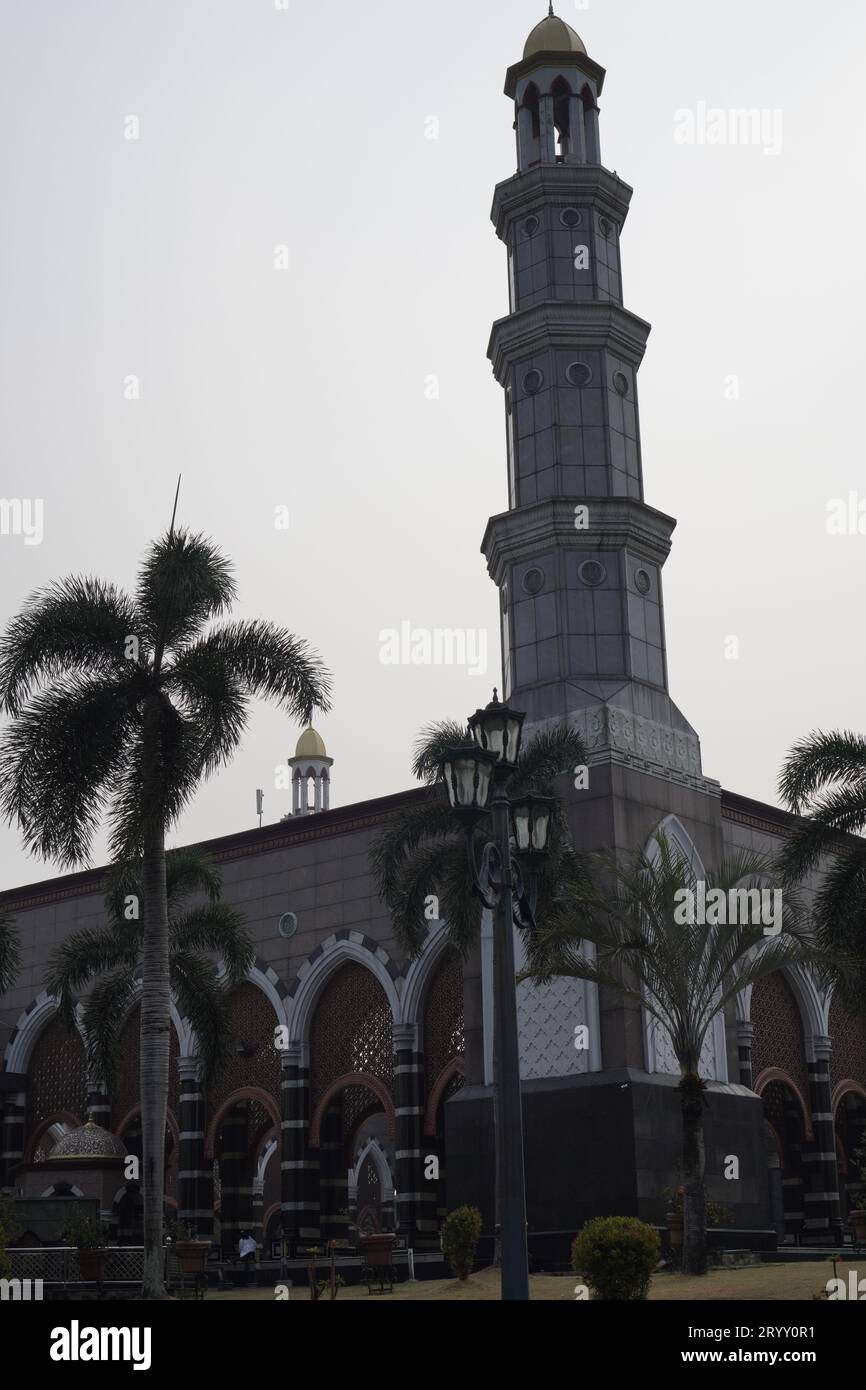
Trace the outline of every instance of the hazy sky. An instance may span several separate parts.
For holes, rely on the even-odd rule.
[[[43,500],[43,543],[0,535],[0,622],[5,622],[32,588],[70,572],[92,572],[130,585],[143,546],[168,524],[177,472],[183,471],[180,520],[211,535],[236,561],[241,617],[268,616],[312,641],[335,673],[335,710],[320,726],[332,757],[335,806],[407,787],[411,744],[423,723],[472,711],[499,681],[498,600],[479,548],[488,515],[507,508],[503,404],[485,355],[491,321],[507,312],[506,255],[488,220],[494,184],[514,173],[513,109],[502,91],[505,73],[547,6],[542,0],[437,0],[436,5],[328,0],[2,0],[0,30],[0,381],[1,497]],[[866,727],[861,606],[866,534],[828,535],[828,502],[866,492],[861,425],[866,14],[850,0],[817,8],[800,0],[670,0],[661,7],[637,0],[557,4],[607,73],[601,119],[603,161],[636,189],[622,244],[626,306],[655,325],[639,380],[646,501],[680,520],[664,579],[671,694],[702,737],[704,772],[742,794],[773,801],[779,764],[792,741],[814,727]],[[253,826],[259,785],[269,823],[289,810],[290,793],[274,791],[274,771],[293,751],[298,731],[274,710],[258,706],[241,754],[201,794],[175,837],[189,841]],[[415,627],[488,630],[489,672],[381,664],[380,631]],[[766,137],[733,144],[680,143],[684,110],[705,123],[712,108],[763,111]],[[56,873],[23,853],[16,830],[0,831],[0,888]],[[275,529],[275,508],[288,508],[289,529]],[[739,659],[725,659],[728,637],[739,638]]]

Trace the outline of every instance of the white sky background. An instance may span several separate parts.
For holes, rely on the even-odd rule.
[[[241,617],[268,616],[311,640],[335,673],[335,710],[319,725],[334,761],[335,806],[408,787],[411,743],[426,721],[469,714],[499,682],[498,601],[479,548],[488,515],[507,508],[503,402],[485,354],[491,321],[507,312],[506,254],[488,219],[494,184],[514,173],[513,108],[502,92],[505,71],[546,9],[542,0],[292,1],[284,12],[265,0],[2,0],[0,27],[0,444],[0,496],[44,498],[44,543],[0,536],[0,622],[5,623],[31,589],[70,572],[94,572],[129,586],[144,545],[167,526],[177,472],[184,472],[180,520],[211,535],[236,561]],[[655,325],[639,380],[646,501],[680,520],[664,580],[671,694],[702,737],[704,772],[732,790],[772,802],[779,766],[790,743],[813,728],[864,727],[861,622],[866,535],[827,536],[827,501],[866,490],[862,426],[865,9],[846,3],[596,0],[559,4],[607,75],[601,119],[603,161],[636,189],[622,244],[626,306]],[[265,788],[266,824],[290,810],[290,793],[274,791],[274,768],[292,753],[298,733],[279,712],[259,705],[234,765],[202,790],[175,838],[188,842],[255,826],[255,787]],[[490,673],[380,664],[380,630],[412,627],[489,629]],[[698,105],[782,110],[782,152],[676,144],[674,112]],[[14,828],[0,830],[0,888],[51,876],[57,868],[26,857]],[[126,375],[140,376],[141,400],[124,400]],[[274,530],[274,507],[289,506],[290,530]],[[289,246],[289,271],[274,269],[274,246]],[[140,140],[124,139],[126,116],[140,118]],[[427,375],[440,377],[440,400],[425,399]],[[740,660],[725,660],[725,638],[739,637]],[[725,399],[727,376],[739,377],[740,400]],[[439,118],[440,139],[425,139],[427,117]]]

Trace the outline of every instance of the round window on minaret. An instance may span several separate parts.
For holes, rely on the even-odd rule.
[[[597,587],[603,583],[606,577],[606,569],[599,561],[591,560],[581,564],[579,571],[579,575],[582,582],[589,587]]]
[[[622,372],[616,372],[613,378],[613,383],[616,390],[623,398],[629,394],[629,382],[627,376]]]
[[[542,372],[537,369],[533,369],[526,374],[523,380],[523,386],[526,393],[530,395],[538,393],[542,388],[544,380]]]
[[[523,579],[523,588],[527,595],[534,596],[541,592],[544,587],[546,580],[543,570],[537,567],[532,567],[526,573]]]
[[[588,386],[593,378],[592,369],[587,363],[576,361],[568,365],[565,372],[566,378],[571,385],[579,388]]]
[[[570,228],[574,228],[580,226],[582,222],[582,214],[578,209],[572,208],[566,208],[560,214],[560,220],[563,225]]]
[[[613,227],[610,221],[606,218],[603,217],[599,219],[599,228],[602,234],[605,238],[609,238],[613,230]]]
[[[538,231],[540,224],[539,218],[533,215],[524,220],[521,230],[526,237],[532,237]]]
[[[638,569],[635,575],[635,583],[636,587],[641,594],[645,596],[650,592],[651,586],[651,577],[647,570],[643,569]]]

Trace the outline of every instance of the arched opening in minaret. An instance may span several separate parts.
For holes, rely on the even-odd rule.
[[[561,75],[555,79],[551,89],[551,93],[553,100],[553,114],[554,124],[557,134],[557,162],[564,162],[566,157],[572,151],[571,132],[571,119],[570,104],[573,93],[571,87]]]
[[[587,83],[580,92],[585,135],[586,159],[589,164],[601,164],[601,159],[598,120],[598,109],[595,96]]]
[[[540,97],[538,89],[534,83],[530,83],[526,89],[518,114],[519,163],[522,169],[538,162],[540,157]]]

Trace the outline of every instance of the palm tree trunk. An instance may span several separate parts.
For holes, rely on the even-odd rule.
[[[143,850],[143,979],[140,1044],[140,1080],[143,1148],[144,1253],[143,1299],[166,1298],[163,1265],[163,1229],[165,1142],[170,1046],[170,1003],[169,942],[164,829],[160,823],[146,828]],[[158,728],[159,710],[151,706],[145,713],[145,782],[162,783],[161,744]],[[149,788],[145,787],[145,804],[152,806],[156,799],[148,795]]]
[[[704,1185],[705,1160],[704,1121],[704,1084],[695,1072],[685,1072],[682,1077],[680,1085],[683,1126],[683,1170],[685,1191],[683,1205],[684,1220],[682,1265],[683,1273],[689,1275],[704,1275],[707,1271],[706,1213],[706,1195]]]

